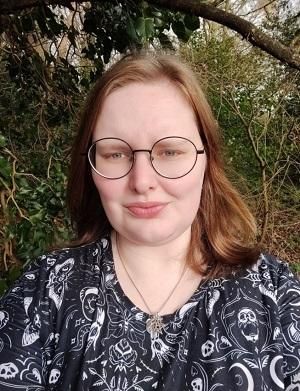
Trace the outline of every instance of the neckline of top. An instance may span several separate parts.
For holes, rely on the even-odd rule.
[[[114,285],[114,289],[116,289],[118,295],[122,301],[127,310],[135,314],[139,313],[143,315],[143,318],[147,319],[151,315],[141,309],[135,304],[132,301],[125,293],[119,281],[116,273],[114,260],[112,247],[112,243],[110,235],[105,238],[108,242],[108,245],[106,249],[107,255],[104,259],[104,262],[110,266],[109,274],[113,274]],[[199,284],[193,293],[187,301],[176,310],[173,313],[161,315],[163,322],[166,323],[176,319],[182,309],[190,304],[198,302],[201,291],[206,296],[205,292],[210,290],[210,287],[206,286],[213,280],[209,280],[203,279]]]

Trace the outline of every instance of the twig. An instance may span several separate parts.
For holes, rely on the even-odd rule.
[[[47,179],[51,178],[50,177],[50,172],[52,160],[52,154],[49,159],[47,170]]]
[[[269,209],[269,205],[268,188],[266,170],[266,162],[261,156],[259,152],[258,144],[256,144],[251,128],[252,123],[254,114],[253,111],[253,106],[251,106],[252,111],[251,116],[248,123],[242,115],[236,103],[233,95],[231,91],[230,92],[231,99],[233,103],[233,107],[235,110],[246,130],[249,138],[256,158],[260,166],[261,171],[262,183],[262,187],[264,206],[264,215],[261,229],[261,233],[259,239],[258,238],[259,243],[262,243],[266,235],[269,217],[270,212]]]
[[[245,14],[241,14],[238,16],[243,17],[244,17],[256,12],[266,8],[268,6],[278,0],[272,0],[270,1],[266,4],[254,10],[250,11],[249,12]]]
[[[0,178],[1,182],[5,188],[6,188],[10,195],[7,201],[11,199],[18,211],[21,218],[23,218],[29,221],[30,221],[30,219],[24,215],[20,208],[19,207],[10,189],[6,183],[5,183],[1,177]]]

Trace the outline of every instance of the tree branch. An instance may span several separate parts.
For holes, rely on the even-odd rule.
[[[238,16],[243,17],[244,17],[257,12],[263,9],[267,9],[265,8],[267,7],[276,1],[278,0],[270,0],[269,2],[261,6],[260,7],[248,12],[244,14],[241,14]]]
[[[72,8],[73,10],[72,1],[70,0],[0,0],[0,15],[5,14],[11,14],[24,9],[40,6],[59,5],[64,6],[68,8]],[[80,3],[85,1],[87,0],[75,0],[76,3]]]
[[[300,56],[290,48],[282,44],[268,35],[258,28],[252,23],[238,16],[197,0],[151,0],[150,2],[159,6],[165,7],[169,9],[180,11],[207,19],[225,26],[238,33],[254,46],[258,47],[282,62],[283,62],[294,68],[300,70]]]
[[[239,34],[250,43],[271,55],[282,62],[296,69],[300,70],[300,55],[291,48],[284,45],[266,34],[252,23],[238,16],[201,1],[202,0],[149,0],[149,3],[175,11],[180,11],[189,14],[195,15],[220,24],[229,28]],[[72,0],[0,0],[0,15],[10,13],[27,8],[43,5],[61,5],[73,9]],[[76,3],[84,2],[86,0],[75,0]],[[93,0],[99,2],[104,0]]]

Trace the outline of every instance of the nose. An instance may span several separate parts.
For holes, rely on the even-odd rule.
[[[129,174],[129,184],[131,189],[136,193],[143,194],[150,190],[154,190],[157,185],[157,178],[158,174],[154,170],[150,160],[150,156],[149,152],[145,151],[140,151],[134,155],[134,163],[132,168]]]

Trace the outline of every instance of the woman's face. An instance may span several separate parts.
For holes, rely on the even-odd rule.
[[[128,240],[136,243],[153,246],[165,244],[171,241],[190,234],[191,225],[196,215],[199,206],[206,163],[205,153],[198,155],[197,162],[192,171],[185,176],[177,179],[170,179],[162,177],[155,172],[150,162],[149,153],[145,152],[140,152],[135,154],[134,166],[127,176],[119,179],[108,179],[100,176],[93,171],[93,179],[99,193],[104,209],[112,227]],[[166,80],[161,80],[150,83],[131,83],[112,92],[105,100],[94,131],[93,140],[109,137],[120,138],[127,142],[133,150],[140,149],[150,150],[155,142],[163,137],[174,136],[187,138],[193,142],[199,150],[203,148],[193,110],[177,86]]]

